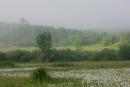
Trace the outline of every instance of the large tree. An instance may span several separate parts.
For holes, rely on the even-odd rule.
[[[50,32],[44,32],[40,34],[36,37],[37,44],[39,48],[42,52],[41,57],[42,55],[42,60],[46,59],[44,60],[49,61],[50,61],[51,53],[52,41],[52,37]]]
[[[37,44],[40,50],[41,49],[42,51],[46,50],[49,50],[52,46],[52,37],[50,32],[44,32],[40,34],[36,37]]]

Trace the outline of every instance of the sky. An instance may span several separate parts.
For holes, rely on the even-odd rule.
[[[27,20],[32,24],[36,24],[52,26],[61,27],[73,28],[86,29],[117,29],[130,28],[130,0],[0,0],[0,21],[3,22],[19,22],[19,19],[23,17]]]

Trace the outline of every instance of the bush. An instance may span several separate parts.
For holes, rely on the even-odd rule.
[[[53,49],[52,51],[51,49],[51,51],[48,58],[45,58],[44,55],[46,53],[43,53],[39,51],[34,51],[32,54],[34,55],[33,59],[34,57],[34,60],[38,60],[40,62],[46,62],[46,59],[48,59],[49,62],[60,61],[76,61],[89,60],[94,61],[107,60],[119,60],[118,57],[119,59],[119,55],[118,52],[112,49],[104,49],[100,51],[91,52],[87,51],[71,50],[70,49],[60,50]],[[68,66],[68,64],[55,64],[57,65],[53,65],[56,66]]]
[[[39,68],[35,70],[34,70],[31,75],[31,79],[35,81],[45,81],[50,79],[50,77],[48,73],[46,72],[44,68]]]
[[[55,60],[66,61],[73,61],[86,60],[89,58],[90,54],[90,52],[86,52],[75,50],[77,51],[69,50],[71,49],[67,49],[65,50],[56,50],[52,52],[52,56],[54,57],[52,57],[55,62]],[[55,59],[54,60],[54,58],[55,58]]]
[[[35,62],[41,62],[42,61],[42,57],[41,56],[42,52],[39,50],[34,50],[34,52],[33,50],[31,54],[32,60],[30,61]]]
[[[95,52],[93,55],[92,61],[93,60],[98,60],[96,61],[101,60],[118,60],[117,57],[118,59],[118,55],[117,51],[110,49],[104,49],[98,52]]]
[[[7,52],[8,60],[15,62],[29,62],[32,58],[31,57],[31,53],[27,51],[15,50],[17,51],[12,51],[8,53]]]

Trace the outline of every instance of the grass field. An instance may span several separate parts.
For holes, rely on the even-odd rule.
[[[73,62],[63,63],[59,62],[53,63],[40,63],[34,64],[30,63],[22,64],[16,64],[17,68],[16,67],[13,69],[0,69],[0,86],[3,87],[130,87],[130,61],[111,61],[93,62],[84,61],[80,62]],[[31,80],[30,77],[31,72],[37,68],[40,67],[44,68],[51,77],[51,79],[50,80],[42,81],[43,82],[35,81]]]
[[[0,62],[0,68],[27,68],[40,67],[48,69],[46,70],[51,70],[51,71],[53,70],[58,71],[56,70],[62,71],[71,70],[75,70],[90,69],[106,69],[121,68],[130,68],[130,61],[81,61],[77,62],[61,62],[45,63],[20,63],[4,62]]]
[[[9,69],[0,69],[0,86],[3,87],[130,87],[130,61],[101,61],[97,62],[87,61],[81,61],[79,62],[64,62],[46,63],[25,63],[15,64],[15,65],[14,69],[12,66],[12,70],[9,66]],[[34,81],[30,79],[30,75],[32,72],[34,70],[39,67],[44,68],[51,77],[51,79],[49,80],[44,81],[40,82],[38,81]]]
[[[14,46],[12,47],[1,47],[0,50],[2,52],[6,52],[10,51],[19,50],[32,51],[38,49],[35,47],[18,47]]]
[[[0,87],[130,87],[130,61],[86,61],[68,62],[64,62],[56,61],[58,62],[46,63],[17,63],[3,62],[5,63],[0,62]],[[49,75],[52,78],[44,81],[33,81],[30,77],[31,73],[37,68],[44,68]],[[105,48],[109,48],[111,49],[118,50],[118,45],[121,43],[117,43],[109,46],[105,46],[101,44],[92,45],[81,47],[81,50],[92,51],[97,51],[101,50]],[[33,47],[26,47],[22,48],[18,47],[10,47],[6,48],[1,48],[0,50],[4,52],[15,50],[21,50],[32,51],[38,48]],[[69,48],[73,50],[75,50],[78,48],[74,47],[58,47],[55,49],[65,49]]]
[[[65,78],[54,78],[50,80],[46,81],[38,82],[31,81],[31,80],[27,78],[23,78],[19,77],[20,78],[7,77],[9,78],[0,78],[0,81],[1,87],[92,87],[92,85],[95,87],[105,87],[101,84],[100,86],[99,83],[96,81],[89,82],[89,83],[84,81],[80,79]]]
[[[110,45],[106,46],[102,44],[98,44],[83,46],[78,49],[80,49],[86,51],[99,51],[105,48],[117,50],[119,49],[119,45],[122,43],[120,42],[118,43],[117,43]],[[11,47],[2,47],[1,46],[0,51],[5,52],[15,50],[21,50],[32,51],[37,49],[39,48],[33,47],[18,47],[15,46]],[[66,47],[53,47],[59,50],[64,49],[68,49],[75,50],[78,48],[74,46],[70,46]]]
[[[34,63],[36,64],[32,63],[25,63],[21,64],[23,63],[17,64],[15,65],[20,68],[31,67],[43,67],[49,70],[64,70],[62,71],[67,70],[72,70],[87,69],[106,69],[110,68],[108,69],[113,68],[130,68],[130,61],[81,61],[77,62],[61,62],[47,63]]]

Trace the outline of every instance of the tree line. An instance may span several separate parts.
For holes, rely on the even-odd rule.
[[[64,49],[59,50],[52,48],[52,36],[50,32],[44,32],[40,34],[36,37],[37,46],[39,47],[39,50],[35,50],[31,52],[18,50],[13,51],[4,53],[0,52],[0,61],[4,61],[21,62],[46,62],[63,61],[83,61],[81,60],[95,61],[118,60],[130,60],[130,44],[128,40],[124,41],[119,47],[119,50],[108,49],[106,48],[100,51],[87,51],[77,50],[79,49],[75,50],[67,49],[62,50]]]
[[[52,46],[55,47],[75,46],[77,46],[78,47],[83,46],[95,44],[101,44],[105,45],[105,46],[114,44],[119,42],[126,41],[130,41],[130,32],[126,32],[122,33],[118,32],[113,33],[99,32],[83,30],[72,29],[62,28],[63,27],[58,28],[45,26],[39,25],[29,25],[22,23],[24,24],[16,24],[0,23],[0,46],[10,46],[27,47],[33,47],[37,45],[37,43],[34,38],[42,32],[50,32],[52,36]],[[23,19],[20,21],[24,21]]]

